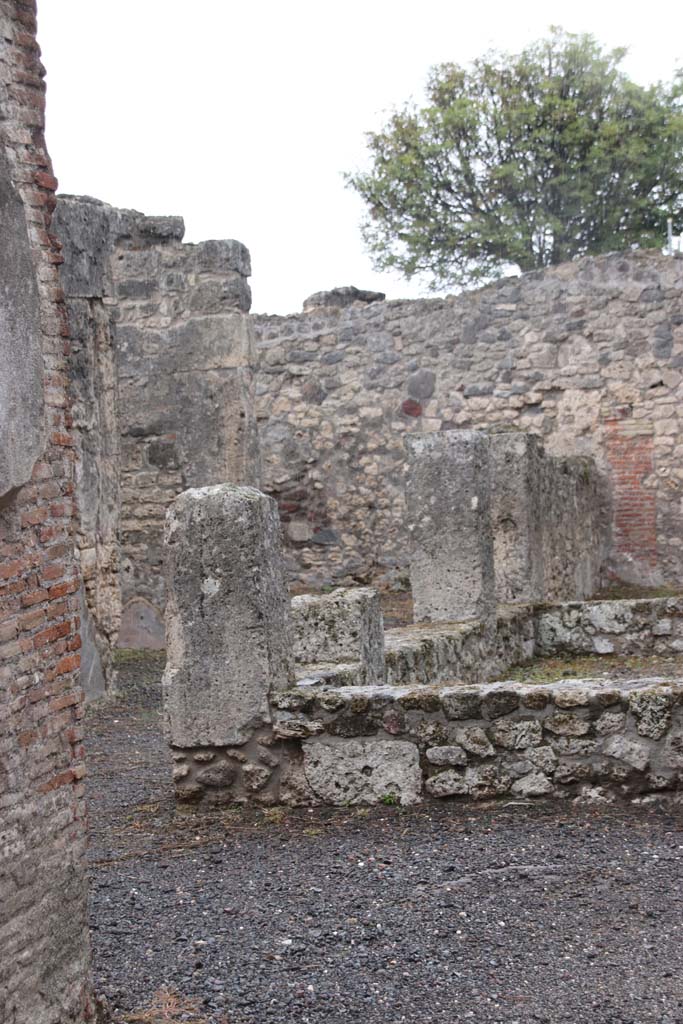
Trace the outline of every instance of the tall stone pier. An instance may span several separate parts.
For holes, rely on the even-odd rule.
[[[167,662],[163,684],[167,735],[176,757],[175,778],[180,799],[201,799],[208,791],[218,800],[239,800],[245,792],[266,791],[277,784],[279,758],[270,749],[273,741],[269,703],[269,694],[292,685],[289,604],[280,539],[280,525],[275,502],[254,488],[224,484],[185,491],[171,505],[166,520]]]
[[[544,579],[543,554],[542,499],[541,491],[543,448],[540,439],[535,435],[513,431],[489,434],[492,487],[491,511],[493,524],[496,595],[498,603],[534,603],[543,599]]]
[[[407,441],[410,457],[406,489],[409,533],[411,542],[410,573],[416,621],[457,621],[474,619],[489,620],[495,611],[495,583],[493,541],[491,519],[491,480],[489,438],[478,431],[449,431],[434,434],[412,435]]]

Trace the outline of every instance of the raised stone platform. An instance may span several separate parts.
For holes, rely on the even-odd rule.
[[[211,748],[175,752],[179,769],[178,798],[219,802],[252,799],[265,804],[277,802],[347,804],[389,802],[405,804],[450,797],[478,799],[497,797],[577,797],[601,788],[627,796],[678,788],[683,770],[683,680],[637,679],[617,682],[597,679],[574,679],[545,685],[507,682],[474,685],[341,687],[333,688],[305,684],[272,696],[273,732],[260,738],[261,765],[253,765],[243,753]],[[236,784],[228,790],[215,782],[229,778]]]

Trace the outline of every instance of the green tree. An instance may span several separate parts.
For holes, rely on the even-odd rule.
[[[603,51],[591,36],[568,34],[554,27],[550,36],[515,55],[490,52],[467,68],[450,63],[432,68],[428,82],[428,103],[420,109],[411,104],[393,114],[383,131],[368,134],[371,170],[346,176],[369,208],[362,232],[377,269],[397,269],[407,276],[429,274],[433,288],[469,284],[493,278],[514,266],[525,272],[590,253],[613,251],[635,244],[644,247],[661,246],[668,216],[680,217],[683,207],[683,72],[678,70],[672,83],[643,88],[618,69],[626,50]]]

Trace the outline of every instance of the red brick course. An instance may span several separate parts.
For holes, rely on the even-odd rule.
[[[605,448],[612,482],[614,549],[618,554],[628,556],[645,566],[656,568],[658,562],[657,539],[657,508],[655,492],[649,484],[654,470],[654,455],[653,434],[647,424],[628,419],[613,419],[605,422]]]

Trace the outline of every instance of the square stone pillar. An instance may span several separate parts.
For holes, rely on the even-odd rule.
[[[164,678],[164,701],[169,742],[183,748],[245,744],[259,728],[270,723],[269,693],[289,687],[293,678],[290,647],[289,604],[280,539],[280,524],[275,501],[253,488],[225,484],[188,490],[178,496],[167,513],[165,537],[165,560],[168,595],[166,614],[167,638],[167,662]]]
[[[490,448],[488,435],[479,431],[463,430],[409,436],[406,441],[410,455],[406,492],[409,534],[411,539],[410,573],[414,604],[415,621],[438,621],[490,620],[495,614],[495,583],[491,513]]]
[[[498,603],[536,603],[543,599],[542,475],[543,447],[539,437],[530,434],[511,431],[490,434],[490,445],[493,535],[495,569],[496,595]]]

